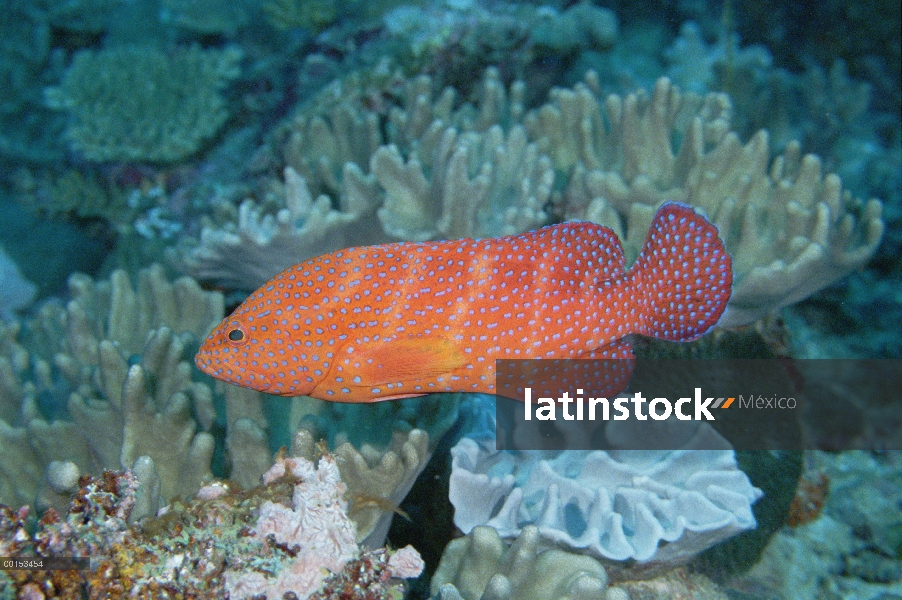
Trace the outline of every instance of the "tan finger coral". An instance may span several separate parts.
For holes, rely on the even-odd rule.
[[[213,439],[207,431],[215,418],[212,390],[205,384],[191,380],[193,367],[186,359],[188,345],[204,335],[224,313],[222,295],[203,291],[189,277],[170,282],[158,265],[140,273],[135,284],[123,271],[114,272],[110,280],[95,281],[81,274],[70,277],[70,301],[66,307],[49,302],[23,327],[18,324],[4,327],[0,352],[0,403],[3,407],[0,444],[0,457],[17,460],[17,469],[2,473],[0,488],[3,502],[32,503],[45,470],[52,461],[70,462],[82,473],[133,466],[140,457],[151,456],[162,483],[165,498],[193,493],[210,474]]]
[[[822,173],[820,160],[814,155],[802,156],[799,144],[791,143],[784,154],[771,160],[767,131],[760,131],[744,145],[728,128],[730,112],[728,97],[715,93],[703,98],[683,94],[665,78],[659,80],[651,97],[642,93],[609,97],[603,104],[592,96],[591,76],[587,85],[553,95],[552,108],[543,108],[526,118],[541,147],[549,147],[567,131],[572,141],[555,151],[557,167],[571,170],[569,184],[561,199],[565,218],[586,219],[612,227],[623,240],[628,261],[636,256],[657,208],[666,201],[683,202],[699,209],[716,223],[734,262],[734,291],[721,325],[739,325],[751,322],[773,310],[798,301],[865,263],[875,251],[883,233],[882,206],[878,200],[860,201],[843,189],[838,175]]]
[[[244,201],[237,211],[225,202],[214,201],[233,217],[205,224],[198,243],[184,246],[174,259],[180,268],[198,279],[245,290],[260,286],[278,271],[316,255],[344,247],[396,241],[518,233],[544,224],[549,220],[543,209],[550,197],[554,174],[549,161],[514,123],[522,116],[523,84],[514,84],[508,92],[501,83],[497,71],[489,69],[474,103],[459,103],[454,89],[437,90],[431,78],[423,76],[405,81],[389,78],[384,89],[373,91],[358,75],[327,89],[311,111],[297,116],[277,133],[284,181],[269,181],[262,198]],[[383,105],[384,97],[396,97],[396,104]],[[379,128],[380,118],[385,120],[384,132]]]
[[[438,132],[438,126],[425,136],[418,155],[405,162],[397,147],[388,145],[377,150],[371,161],[371,170],[385,192],[384,203],[378,214],[385,231],[393,237],[417,241],[439,238],[481,237],[518,233],[544,225],[548,218],[542,209],[549,198],[554,178],[549,159],[539,154],[537,146],[528,143],[523,128],[515,127],[506,134],[497,124],[481,134],[471,132],[459,134],[453,127]]]
[[[314,198],[305,179],[291,167],[285,168],[282,205],[275,214],[266,211],[259,203],[249,199],[242,203],[237,214],[237,222],[221,227],[206,225],[201,234],[200,243],[176,259],[183,269],[200,279],[239,289],[257,287],[282,270],[307,258],[350,245],[353,239],[361,239],[360,222],[375,211],[376,185],[351,162],[345,164],[341,184],[340,209],[333,208],[331,199],[324,194]]]
[[[543,549],[537,527],[527,526],[511,545],[507,546],[494,529],[486,526],[475,527],[466,537],[454,540],[447,546],[431,583],[431,593],[444,600],[460,599],[475,600],[491,598],[501,600],[544,600],[552,598],[564,600],[605,600],[608,578],[604,568],[600,562],[591,557],[568,552],[558,549]]]

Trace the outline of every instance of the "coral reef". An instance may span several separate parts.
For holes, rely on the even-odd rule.
[[[0,248],[0,280],[3,284],[0,293],[0,319],[10,321],[14,316],[14,312],[28,307],[35,298],[37,291],[36,286],[22,275],[16,263],[8,256],[1,246]]]
[[[28,508],[17,511],[0,505],[0,546],[7,557],[39,557],[90,556],[92,569],[81,571],[6,571],[0,575],[0,594],[50,593],[62,597],[196,597],[283,598],[285,593],[297,598],[329,598],[346,590],[367,590],[354,598],[381,598],[403,594],[403,578],[418,577],[423,566],[416,551],[409,547],[393,552],[383,549],[363,551],[355,543],[355,527],[346,514],[345,489],[334,458],[326,454],[316,465],[302,458],[279,460],[266,475],[264,484],[240,494],[223,485],[207,486],[190,503],[178,502],[133,526],[131,515],[140,502],[137,492],[141,487],[133,471],[105,472],[101,478],[83,477],[65,519],[52,509],[46,511],[32,534],[25,524]]]
[[[101,51],[83,50],[77,53],[59,86],[47,90],[46,97],[49,106],[68,113],[66,134],[75,150],[92,161],[142,161],[161,162],[174,161],[192,154],[222,126],[229,114],[221,92],[237,74],[242,52],[237,46],[220,50],[205,50],[192,46],[168,54],[150,47],[123,47]]]
[[[285,168],[284,204],[275,215],[265,213],[260,206],[251,200],[244,201],[239,208],[237,222],[221,228],[206,225],[201,233],[199,245],[191,249],[181,261],[181,268],[203,280],[212,281],[227,287],[253,287],[268,280],[273,274],[302,260],[332,249],[338,249],[347,245],[352,238],[352,233],[361,234],[356,226],[368,215],[373,215],[369,205],[373,187],[350,162],[342,179],[342,190],[347,206],[335,211],[330,200],[325,194],[314,199],[305,179],[290,167]]]
[[[492,527],[475,527],[466,537],[451,541],[442,557],[441,563],[432,580],[431,592],[435,600],[489,600],[493,599],[556,600],[671,600],[675,598],[690,598],[694,600],[726,600],[727,596],[708,578],[681,568],[641,580],[624,580],[610,586],[604,566],[593,558],[556,549],[541,550],[541,542],[536,526],[525,526],[520,534],[508,547]]]
[[[268,0],[263,6],[263,10],[269,22],[278,29],[286,30],[298,27],[308,27],[318,30],[334,22],[337,17],[338,8],[335,0],[315,0],[311,1],[289,0]]]
[[[866,600],[902,596],[899,452],[808,454],[809,468],[790,507],[800,456],[724,452],[708,463],[687,454],[536,455],[531,460],[465,448],[449,449],[481,408],[456,396],[434,396],[375,405],[340,406],[303,398],[276,398],[211,381],[187,360],[226,308],[286,266],[349,245],[509,234],[565,220],[591,220],[614,228],[631,261],[644,240],[652,214],[664,201],[686,202],[715,222],[734,260],[735,290],[720,330],[696,345],[678,350],[639,342],[637,353],[694,356],[898,356],[902,143],[898,1],[861,4],[828,0],[815,15],[789,3],[619,3],[615,13],[592,2],[284,0],[7,0],[0,23],[0,203],[4,215],[0,259],[0,502],[31,508],[0,509],[0,556],[92,554],[93,572],[0,572],[0,597],[208,597],[297,594],[317,598],[401,598],[400,577],[415,577],[424,566],[414,550],[381,550],[391,521],[408,525],[431,573],[453,533],[447,487],[468,535],[449,544],[431,587],[423,576],[407,596],[451,600],[485,598],[695,599],[756,596]],[[312,550],[319,539],[303,526],[311,518],[335,533],[329,545]],[[863,424],[891,429],[898,419],[888,407]],[[612,536],[593,545],[587,531],[600,520]],[[183,278],[172,281],[162,267],[141,268],[164,259]],[[414,481],[428,492],[403,503]]]
[[[571,6],[559,14],[549,9],[537,11],[536,24],[531,33],[531,40],[538,53],[561,53],[566,54],[584,49],[607,49],[615,44],[618,33],[618,21],[614,13],[608,9],[599,7],[588,1],[583,1]]]
[[[173,24],[180,28],[203,34],[212,35],[216,34],[233,35],[247,24],[253,5],[245,0],[232,1],[220,0],[161,0],[161,9],[164,22]]]
[[[870,599],[885,598],[902,593],[902,570],[899,562],[902,546],[902,519],[897,511],[902,470],[898,452],[874,454],[865,452],[828,453],[816,451],[809,453],[805,478],[816,484],[815,499],[810,490],[804,492],[817,514],[804,507],[801,520],[799,513],[791,513],[793,527],[780,530],[765,550],[762,559],[748,572],[729,581],[730,587],[738,592],[767,593],[775,597],[805,600],[852,598]],[[820,487],[823,482],[827,487],[825,497]]]
[[[362,444],[359,449],[347,442],[337,445],[333,453],[339,462],[339,467],[352,503],[349,512],[356,525],[357,541],[368,547],[375,548],[383,544],[394,513],[431,457],[427,432],[415,429],[406,434],[396,431],[391,445],[381,451],[368,444]],[[295,456],[312,458],[317,454],[316,445],[308,430],[300,429],[293,440],[291,454]]]
[[[81,474],[124,468],[149,471],[143,478],[157,480],[158,492],[146,501],[150,504],[190,495],[211,478],[219,411],[225,410],[224,439],[231,482],[244,489],[254,487],[271,463],[271,432],[262,394],[207,379],[195,382],[188,358],[201,338],[224,314],[222,295],[201,290],[193,280],[185,277],[170,283],[160,266],[142,271],[135,286],[124,272],[116,271],[109,281],[94,281],[81,274],[70,279],[71,300],[66,307],[47,303],[31,321],[0,326],[0,454],[9,468],[0,469],[0,502],[65,507],[72,492],[71,480]],[[457,419],[456,399],[426,399],[384,405],[377,436],[360,435],[358,407],[324,407],[322,402],[295,398],[296,410],[285,438],[294,455],[315,459],[318,439],[330,440],[354,503],[350,512],[362,540],[375,549],[382,544],[393,514],[431,455],[431,447]]]
[[[760,74],[765,73],[772,63],[772,57],[764,46],[739,47],[738,36],[727,34],[710,46],[705,43],[699,25],[692,21],[686,21],[680,28],[679,36],[665,52],[668,65],[667,76],[677,85],[685,90],[703,94],[709,90],[723,89],[732,93],[741,85],[749,86],[748,82],[760,79]]]
[[[234,222],[205,224],[198,245],[187,245],[178,261],[180,268],[201,280],[232,287],[253,288],[265,282],[274,274],[306,258],[349,245],[403,239],[500,235],[525,231],[547,222],[543,207],[550,195],[553,176],[547,159],[540,156],[519,127],[507,133],[493,124],[518,107],[516,88],[510,103],[496,71],[487,71],[478,105],[454,106],[454,91],[449,88],[434,99],[431,79],[422,76],[403,83],[403,106],[390,109],[385,138],[378,132],[376,114],[361,107],[360,89],[328,111],[328,121],[319,115],[296,117],[283,137],[284,184],[277,185],[273,204],[244,200]],[[462,122],[463,134],[445,124]]]
[[[0,104],[0,159],[36,163],[47,163],[62,158],[63,147],[59,139],[64,123],[42,104],[42,88],[58,78],[59,66],[52,55],[52,33],[47,21],[47,7],[27,0],[11,0],[3,5],[3,17],[0,21],[0,77],[4,91]]]
[[[258,510],[257,520],[252,528],[250,538],[262,547],[266,543],[294,550],[289,563],[277,569],[256,570],[241,564],[224,572],[225,587],[230,597],[241,598],[252,597],[262,593],[267,597],[279,598],[288,593],[307,596],[320,587],[325,572],[340,572],[357,551],[355,527],[348,517],[343,485],[334,459],[323,458],[317,467],[305,459],[288,459],[279,462],[263,476],[264,483],[271,483],[287,474],[300,481],[295,484],[291,507],[272,501],[264,502]]]
[[[549,198],[554,177],[549,159],[539,155],[536,146],[527,142],[525,133],[521,127],[512,128],[506,136],[500,127],[494,126],[482,134],[458,134],[455,129],[448,128],[432,139],[420,140],[419,159],[413,158],[406,162],[395,146],[380,147],[373,155],[370,169],[385,192],[385,200],[377,214],[387,234],[395,238],[418,241],[440,238],[483,237],[491,235],[509,235],[536,228],[548,220],[543,208]],[[425,172],[432,173],[428,180]]]
[[[744,145],[730,129],[733,108],[726,94],[684,94],[666,78],[659,79],[651,96],[641,92],[602,99],[598,78],[592,71],[574,89],[552,89],[548,103],[525,113],[522,82],[505,90],[496,71],[489,69],[484,78],[477,105],[455,103],[455,90],[435,91],[428,77],[405,81],[398,106],[378,109],[389,117],[383,135],[376,129],[377,113],[365,107],[359,88],[325,113],[296,118],[284,146],[285,182],[275,215],[253,200],[242,203],[237,222],[205,226],[199,245],[183,251],[182,268],[199,279],[254,288],[271,275],[309,256],[348,244],[348,231],[355,231],[355,243],[515,234],[547,223],[549,206],[558,218],[599,222],[612,228],[624,242],[628,262],[636,257],[655,210],[667,200],[690,204],[714,221],[734,258],[734,291],[722,323],[730,327],[749,323],[780,307],[797,302],[867,262],[883,235],[882,203],[854,199],[835,174],[824,174],[820,160],[791,142],[783,154],[771,160],[768,133],[760,130]],[[324,148],[321,154],[310,155],[311,148]],[[374,211],[381,227],[372,227]],[[314,202],[314,189],[323,192]]]

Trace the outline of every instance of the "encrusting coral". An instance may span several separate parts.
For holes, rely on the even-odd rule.
[[[383,544],[395,510],[404,498],[430,458],[429,435],[424,431],[415,429],[406,434],[395,430],[392,445],[381,451],[365,443],[359,449],[347,442],[338,445],[332,453],[336,458],[351,501],[349,512],[356,525],[357,541],[368,547],[378,547]],[[312,460],[317,455],[317,447],[310,432],[302,428],[295,435],[291,450],[292,455]]]
[[[302,596],[320,586],[326,572],[340,572],[357,551],[355,527],[348,517],[343,485],[334,459],[324,457],[317,467],[305,459],[280,460],[264,476],[264,483],[270,483],[288,474],[300,481],[295,484],[291,507],[278,502],[266,501],[259,507],[257,520],[252,530],[252,538],[262,546],[268,542],[295,549],[289,564],[271,573],[261,572],[246,565],[227,570],[224,575],[229,596],[237,598],[252,597],[262,593],[269,597],[279,598],[291,592]]]
[[[731,130],[732,104],[726,94],[684,94],[666,78],[659,79],[650,95],[642,91],[601,99],[599,78],[591,71],[572,89],[553,89],[546,104],[527,112],[523,106],[524,84],[516,81],[506,90],[496,70],[488,69],[474,103],[460,102],[451,87],[439,92],[426,76],[403,81],[386,77],[380,93],[349,77],[341,94],[332,88],[289,124],[283,139],[284,189],[274,214],[262,202],[244,201],[236,223],[207,223],[198,245],[183,249],[180,267],[199,279],[251,290],[291,264],[342,246],[394,241],[489,236],[520,233],[554,220],[590,220],[613,228],[623,242],[628,262],[635,259],[656,209],[667,200],[688,203],[716,223],[734,262],[734,291],[721,325],[734,326],[753,322],[775,309],[799,301],[865,263],[874,252],[883,234],[882,203],[852,198],[835,174],[824,174],[817,156],[802,155],[800,145],[791,142],[782,155],[771,158],[767,131],[759,131],[744,145]]]

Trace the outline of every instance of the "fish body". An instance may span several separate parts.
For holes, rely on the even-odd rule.
[[[267,393],[288,396],[307,395],[331,401],[368,402],[409,397],[436,392],[495,392],[495,359],[582,358],[632,358],[628,336],[635,333],[679,342],[699,338],[717,322],[729,299],[732,282],[731,261],[713,225],[689,207],[670,202],[659,209],[635,264],[626,271],[622,247],[612,229],[586,222],[563,223],[514,236],[415,243],[405,242],[347,249],[309,259],[281,272],[250,296],[208,336],[194,360],[200,369],[216,378]]]

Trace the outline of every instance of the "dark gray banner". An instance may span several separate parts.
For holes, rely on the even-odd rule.
[[[497,449],[623,449],[666,450],[689,449],[794,450],[902,449],[902,360],[879,359],[867,360],[837,359],[809,360],[769,359],[637,359],[629,360],[539,360],[497,361]]]

